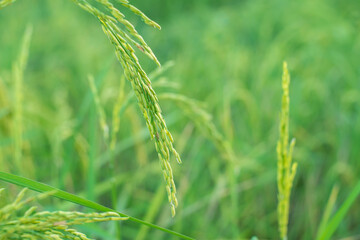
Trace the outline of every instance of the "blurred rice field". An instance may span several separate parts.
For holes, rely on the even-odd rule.
[[[136,52],[158,95],[165,119],[175,141],[175,145],[184,162],[180,165],[172,164],[178,191],[179,206],[175,218],[171,218],[163,179],[157,155],[129,82],[125,82],[123,103],[120,113],[120,125],[115,148],[117,195],[117,210],[198,239],[249,239],[255,235],[259,239],[278,239],[277,215],[276,150],[281,102],[282,61],[287,61],[291,77],[290,94],[290,136],[296,138],[294,161],[299,162],[291,197],[288,239],[315,239],[332,189],[339,189],[332,214],[336,212],[360,180],[360,2],[335,0],[273,1],[254,0],[144,1],[132,0],[133,4],[162,26],[161,32],[147,26],[129,11],[120,7],[152,49],[165,69],[159,73],[157,66],[140,51]],[[108,145],[103,139],[96,108],[87,75],[93,74],[108,124],[121,87],[123,71],[115,56],[113,47],[104,34],[96,19],[69,1],[19,0],[0,11],[0,170],[30,178],[110,206],[112,179],[110,168],[111,153]],[[33,31],[22,87],[22,120],[21,165],[14,161],[16,134],[16,86],[14,80],[13,67],[18,57],[24,32],[28,25],[32,25]],[[356,199],[331,239],[360,239],[360,201]],[[122,220],[120,230],[121,239],[178,239],[159,231]],[[115,239],[115,225],[111,223],[84,225],[79,229],[94,239]],[[41,202],[43,210],[90,210],[56,199]],[[7,198],[12,200],[20,188],[1,182],[0,186],[9,189]],[[233,151],[233,158],[229,161],[224,143]],[[219,135],[208,129],[211,125]]]

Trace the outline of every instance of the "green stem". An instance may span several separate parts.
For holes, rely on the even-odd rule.
[[[112,180],[111,187],[111,196],[112,208],[116,210],[117,208],[117,193],[116,189],[115,172],[116,174],[115,167],[115,156],[114,149],[111,149],[111,155],[110,168]],[[118,240],[121,240],[121,235],[120,222],[116,222],[116,235]]]

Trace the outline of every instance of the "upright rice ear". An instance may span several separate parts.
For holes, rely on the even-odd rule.
[[[277,172],[278,194],[278,220],[280,236],[282,240],[288,239],[287,238],[289,215],[290,199],[291,190],[294,178],[296,173],[297,163],[292,163],[292,157],[293,151],[295,144],[295,139],[292,140],[289,147],[289,107],[290,99],[289,95],[290,77],[287,67],[287,63],[285,61],[283,64],[282,89],[283,89],[281,114],[280,116],[279,139],[277,145],[277,155],[278,159],[277,164]]]

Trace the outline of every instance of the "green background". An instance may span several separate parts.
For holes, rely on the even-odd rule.
[[[293,159],[299,163],[292,191],[289,226],[289,239],[314,239],[331,191],[335,185],[340,189],[334,211],[338,209],[359,180],[360,170],[360,33],[360,2],[335,0],[273,1],[256,0],[220,1],[153,0],[130,2],[163,27],[161,31],[149,27],[130,12],[119,6],[153,50],[162,64],[172,61],[174,66],[153,80],[157,94],[172,92],[200,101],[221,133],[234,149],[236,160],[231,166],[208,135],[174,102],[159,99],[164,115],[183,161],[182,166],[172,163],[178,191],[179,206],[176,217],[172,220],[165,191],[165,186],[155,150],[135,100],[122,112],[116,152],[116,177],[118,184],[118,210],[198,239],[249,239],[252,235],[262,239],[278,239],[277,215],[276,152],[281,96],[282,62],[287,60],[291,76],[290,95],[290,136],[297,138]],[[0,99],[1,115],[0,124],[1,170],[19,174],[51,185],[109,206],[110,200],[109,150],[101,135],[96,112],[87,78],[88,74],[94,74],[109,125],[123,70],[115,57],[114,50],[95,18],[69,1],[20,0],[0,11]],[[23,169],[15,169],[13,162],[13,129],[14,90],[12,67],[20,50],[22,36],[28,24],[34,26],[28,63],[24,76],[24,122]],[[335,233],[334,239],[358,239],[360,235],[359,200],[355,202]],[[137,224],[121,222],[122,239],[171,239],[172,237],[156,230],[145,231]],[[97,239],[113,239],[115,232],[114,223],[83,226],[78,229]],[[41,202],[43,208],[53,210],[80,210],[77,206],[58,200]],[[156,69],[156,65],[138,51],[140,62],[148,73]],[[9,201],[14,198],[19,188],[1,183],[7,189]],[[133,92],[127,81],[125,91],[126,97]],[[236,184],[230,184],[232,178]]]

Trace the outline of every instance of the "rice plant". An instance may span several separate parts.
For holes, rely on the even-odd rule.
[[[84,234],[70,227],[74,225],[82,225],[82,224],[99,222],[127,220],[127,218],[121,217],[116,213],[112,212],[96,213],[88,213],[74,212],[58,211],[50,212],[48,211],[36,212],[37,207],[33,206],[29,208],[21,215],[22,210],[36,200],[41,200],[53,194],[53,192],[43,193],[33,197],[24,198],[27,189],[25,187],[18,195],[14,200],[14,201],[0,208],[0,239],[4,240],[17,239],[52,239],[56,240],[63,239],[86,240],[90,239]],[[5,189],[0,189],[1,194]]]
[[[48,238],[50,231],[38,233],[38,237],[14,231],[14,227],[28,229],[36,216],[40,226],[66,228],[52,230],[75,238],[83,236],[96,239],[318,239],[359,239],[359,180],[360,100],[358,58],[360,54],[358,1],[336,1],[304,0],[301,4],[291,1],[240,1],[236,0],[168,1],[161,0],[143,1],[118,0],[26,1],[0,0],[0,188],[5,188],[0,203],[1,212],[4,204],[14,202],[17,192],[15,184],[41,193],[32,201],[12,213],[5,222],[16,221],[16,225],[5,225],[19,238]],[[83,219],[93,212],[115,213],[109,216],[125,220],[74,226],[66,217]],[[171,161],[179,155],[185,160],[180,167]],[[9,238],[0,224],[0,237]],[[35,202],[45,194],[49,198]],[[289,71],[283,59],[288,59]],[[301,171],[295,167],[301,161]]]
[[[278,200],[278,219],[280,235],[281,239],[286,240],[288,235],[289,207],[290,209],[290,196],[294,178],[296,173],[297,163],[292,163],[293,150],[295,145],[295,139],[292,140],[289,146],[289,109],[290,99],[289,95],[290,77],[287,66],[286,61],[283,64],[282,89],[283,89],[282,104],[280,122],[280,129],[279,127],[280,136],[279,140],[277,144],[277,152],[278,160],[277,164]]]
[[[24,35],[24,36],[18,60],[13,67],[14,91],[15,104],[14,105],[14,119],[12,128],[14,133],[14,158],[16,170],[22,172],[22,168],[21,167],[22,163],[23,139],[23,105],[24,99],[23,95],[24,91],[24,83],[23,85],[24,77],[24,73],[27,62],[27,60],[29,53],[29,48],[32,32],[32,27],[28,26]]]
[[[103,6],[109,14],[103,12],[98,9],[84,0],[73,0],[76,4],[93,15],[98,18],[102,26],[104,32],[115,47],[116,55],[122,66],[126,77],[130,82],[137,98],[139,105],[144,117],[152,139],[155,141],[155,146],[158,154],[166,185],[172,216],[175,216],[175,209],[178,204],[176,196],[176,189],[172,169],[170,163],[170,152],[174,155],[178,163],[181,163],[180,157],[173,146],[173,139],[171,134],[167,128],[164,118],[163,118],[156,94],[152,88],[150,79],[142,68],[131,44],[133,44],[147,55],[159,65],[160,65],[153,52],[143,39],[137,32],[131,23],[125,19],[125,17],[119,10],[115,8],[111,2],[106,0],[97,2]],[[122,5],[129,9],[134,13],[142,18],[146,24],[160,29],[159,25],[151,20],[137,8],[125,1],[120,1]],[[126,32],[117,25],[120,24],[125,27]]]

